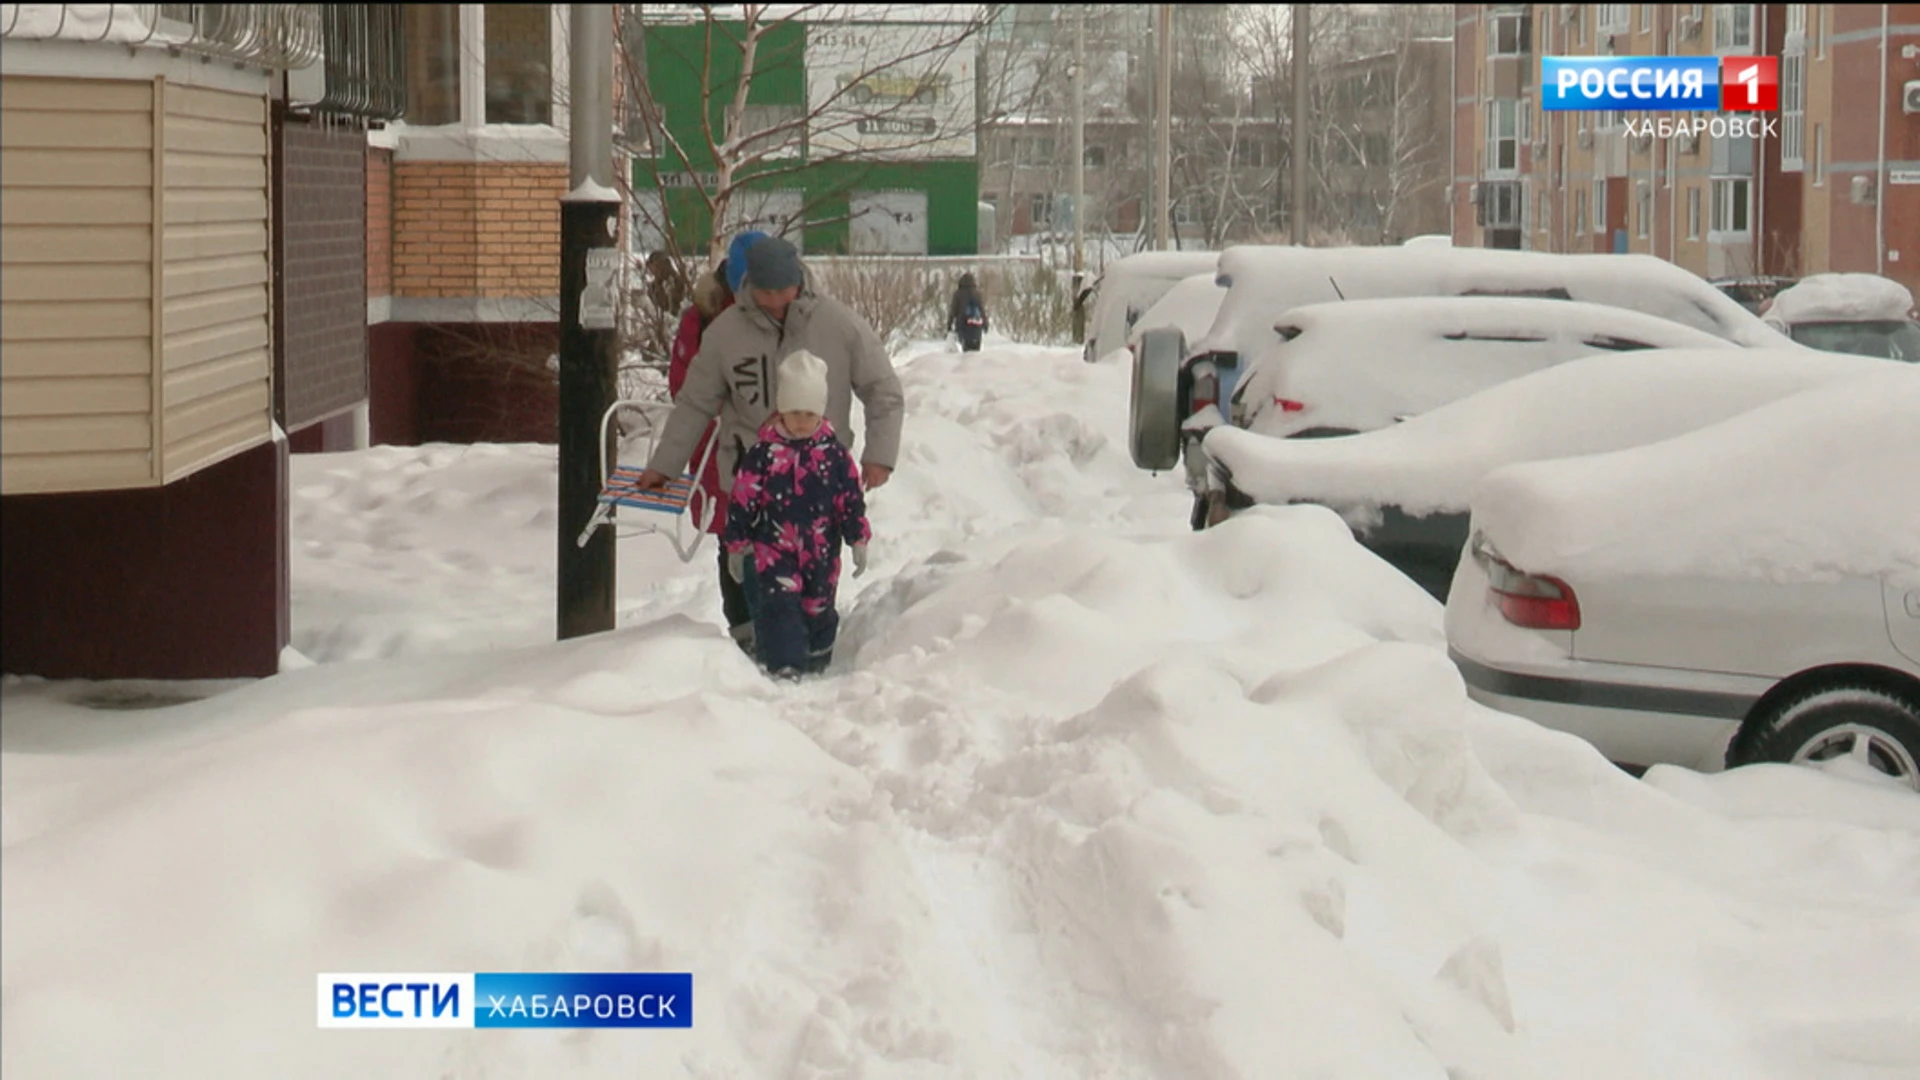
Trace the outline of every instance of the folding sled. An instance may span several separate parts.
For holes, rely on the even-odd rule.
[[[612,526],[620,538],[654,533],[668,537],[682,562],[690,562],[699,549],[716,512],[714,501],[698,487],[697,478],[703,473],[717,439],[704,439],[701,451],[685,475],[671,480],[662,489],[646,490],[637,487],[644,465],[624,465],[608,459],[607,435],[617,415],[627,414],[637,422],[623,434],[619,450],[624,451],[630,444],[640,448],[639,461],[648,460],[672,410],[671,403],[645,401],[617,401],[604,413],[599,430],[601,489],[596,510],[576,541],[583,548],[599,527]],[[620,517],[621,508],[632,512]]]

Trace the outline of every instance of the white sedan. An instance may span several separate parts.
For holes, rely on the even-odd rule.
[[[1611,453],[1515,465],[1491,473],[1473,493],[1469,555],[1461,561],[1446,610],[1449,647],[1475,699],[1583,737],[1616,762],[1637,765],[1669,763],[1707,769],[1761,762],[1820,764],[1881,776],[1920,792],[1920,422],[1920,371],[1902,366],[1793,396],[1671,440]]]

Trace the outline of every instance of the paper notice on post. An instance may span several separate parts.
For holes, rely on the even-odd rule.
[[[616,325],[616,282],[623,253],[617,248],[592,248],[586,252],[585,275],[586,280],[579,300],[579,325],[584,329],[595,330],[614,329]]]

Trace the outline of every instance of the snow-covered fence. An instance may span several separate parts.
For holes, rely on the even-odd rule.
[[[962,273],[974,273],[983,294],[992,330],[1015,340],[1039,343],[1065,343],[1071,332],[1070,274],[1051,268],[1035,255],[909,256],[853,255],[849,256],[810,256],[807,260],[822,291],[847,303],[870,322],[883,337],[938,337],[947,332],[946,322],[951,296]]]

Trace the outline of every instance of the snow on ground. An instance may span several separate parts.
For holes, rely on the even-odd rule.
[[[846,622],[834,672],[798,687],[768,684],[722,635],[711,555],[682,567],[659,540],[623,540],[620,630],[551,644],[552,450],[535,447],[384,449],[294,459],[296,641],[317,664],[194,702],[135,712],[87,707],[118,687],[10,680],[0,715],[0,1006],[6,1076],[923,1077],[1892,1078],[1920,1071],[1920,800],[1805,769],[1620,774],[1578,740],[1472,705],[1441,649],[1440,608],[1317,507],[1261,507],[1202,535],[1185,532],[1185,489],[1126,462],[1124,369],[1081,363],[1078,350],[1011,347],[918,354],[902,365],[911,416],[900,474],[873,498],[875,569],[842,594]],[[697,1007],[691,1031],[321,1031],[312,1026],[316,971],[691,970]]]

